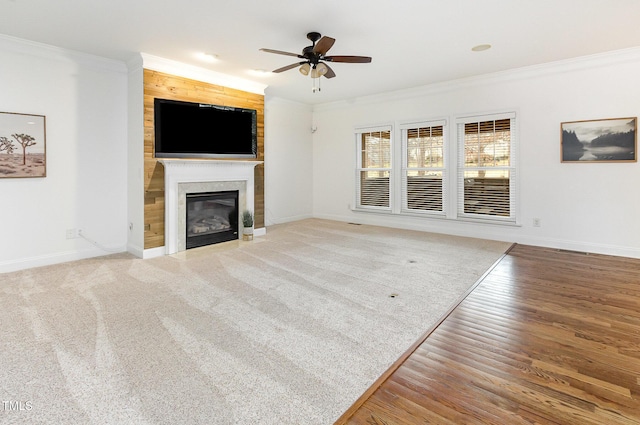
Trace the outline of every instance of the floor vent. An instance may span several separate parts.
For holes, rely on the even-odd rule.
[[[573,250],[560,249],[556,249],[556,252],[569,253],[573,254],[586,255],[590,255],[590,253],[586,252],[577,251]]]

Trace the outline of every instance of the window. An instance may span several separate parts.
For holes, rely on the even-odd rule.
[[[502,116],[465,118],[457,121],[458,129],[458,183],[457,187],[458,205],[458,217],[474,218],[516,222],[515,205],[515,139],[514,134],[515,114],[507,114]]]
[[[446,178],[445,124],[443,120],[438,122],[404,125],[402,129],[403,151],[402,189],[402,207],[404,211],[437,214],[445,214]]]
[[[390,198],[392,160],[391,149],[391,126],[382,128],[370,129],[357,133],[358,142],[357,195],[357,208],[389,210],[391,206]]]
[[[497,224],[514,224],[518,223],[516,164],[516,112],[507,112],[497,114],[470,116],[460,116],[455,119],[455,136],[451,135],[445,118],[400,123],[395,134],[391,125],[359,128],[355,130],[357,150],[355,210],[370,211],[457,220],[471,220]],[[402,143],[394,143],[394,137],[399,137]]]

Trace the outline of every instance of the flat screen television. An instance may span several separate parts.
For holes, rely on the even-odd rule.
[[[250,109],[156,98],[154,102],[155,157],[160,158],[257,158],[257,111]]]

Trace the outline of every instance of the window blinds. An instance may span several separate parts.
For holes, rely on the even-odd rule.
[[[515,221],[515,196],[514,135],[513,129],[516,116],[501,116],[494,119],[482,118],[478,120],[470,119],[458,121],[458,183],[457,187],[458,199],[458,216],[507,221]]]
[[[358,207],[365,208],[390,208],[390,192],[391,158],[391,129],[386,129],[359,133],[359,153],[358,184],[359,188],[358,193]]]
[[[445,209],[446,183],[445,132],[443,123],[424,123],[417,126],[411,126],[403,130],[403,139],[402,204],[404,210],[414,212],[423,212],[444,214]]]

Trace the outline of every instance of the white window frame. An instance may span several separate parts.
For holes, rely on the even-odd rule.
[[[401,132],[402,148],[401,155],[402,159],[401,174],[401,212],[407,214],[414,214],[441,217],[446,217],[449,204],[449,198],[448,194],[450,169],[449,164],[449,137],[447,124],[447,120],[443,119],[433,120],[417,121],[401,123],[399,126]],[[443,160],[442,167],[437,167],[417,168],[408,166],[408,131],[412,129],[441,126],[443,129]],[[442,173],[442,210],[438,211],[411,209],[408,205],[408,171],[434,171]]]
[[[516,112],[506,112],[504,113],[482,114],[457,117],[455,121],[456,125],[456,138],[457,160],[455,165],[457,182],[455,188],[457,207],[455,217],[461,220],[468,220],[500,224],[519,224],[518,159],[518,132]],[[491,169],[504,169],[509,171],[509,216],[503,216],[484,214],[465,213],[464,196],[464,172],[470,170],[465,165],[465,152],[464,148],[465,134],[465,124],[478,122],[502,120],[503,119],[510,119],[510,142],[509,165],[501,167],[487,167],[487,171]],[[478,169],[484,167],[472,167]]]
[[[362,211],[370,211],[388,213],[392,213],[394,206],[395,193],[394,162],[394,137],[393,126],[389,124],[375,126],[359,127],[355,129],[355,138],[356,168],[355,173],[356,191],[354,203],[354,209]],[[368,133],[377,132],[380,131],[388,131],[390,134],[390,147],[389,156],[390,160],[388,168],[373,168],[363,167],[362,160],[362,135]],[[388,207],[364,205],[361,204],[361,185],[360,174],[364,171],[379,171],[388,172],[389,176],[389,203]]]

